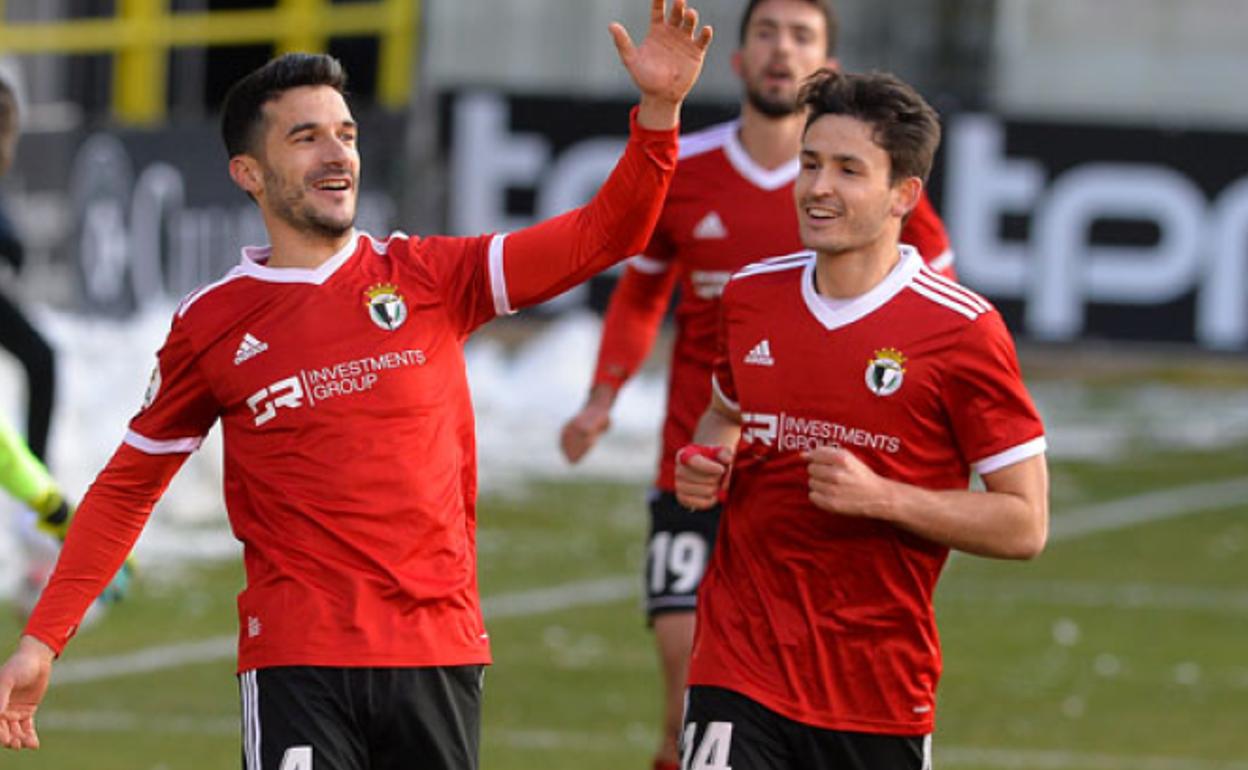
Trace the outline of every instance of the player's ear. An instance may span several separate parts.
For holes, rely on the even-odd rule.
[[[892,186],[892,204],[890,212],[893,216],[903,217],[910,213],[918,204],[923,188],[923,184],[920,178],[912,176],[903,178]]]
[[[740,47],[733,52],[730,60],[733,71],[739,78],[743,76],[743,72],[742,53]]]
[[[239,154],[230,158],[229,165],[229,171],[232,181],[255,199],[263,189],[263,174],[258,162],[254,157],[246,154]]]

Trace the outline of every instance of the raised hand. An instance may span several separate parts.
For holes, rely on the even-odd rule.
[[[46,645],[31,637],[23,637],[19,643],[18,649],[0,669],[0,746],[10,749],[39,749],[39,741],[34,722],[35,713],[48,687],[53,653]]]
[[[697,11],[687,5],[686,0],[674,0],[670,11],[665,10],[666,0],[652,0],[650,26],[646,38],[635,46],[626,29],[620,23],[612,23],[610,30],[622,62],[642,94],[639,121],[648,128],[662,129],[674,127],[678,116],[679,106],[689,92],[701,71],[706,51],[712,39],[712,28],[704,26],[699,28]]]

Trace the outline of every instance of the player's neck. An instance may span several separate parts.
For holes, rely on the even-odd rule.
[[[315,269],[327,261],[342,250],[354,236],[356,230],[352,229],[340,236],[332,236],[300,230],[283,223],[277,224],[268,222],[268,231],[271,253],[266,263],[267,267],[282,268]]]
[[[751,159],[760,167],[771,170],[791,162],[799,154],[804,117],[801,112],[778,118],[764,115],[747,102],[742,106],[738,137],[742,146]]]
[[[897,240],[882,239],[862,249],[832,254],[816,251],[815,286],[818,295],[834,299],[849,299],[863,295],[881,283],[897,265],[900,259]]]

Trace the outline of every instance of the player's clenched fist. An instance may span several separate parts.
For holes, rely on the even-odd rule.
[[[727,447],[690,444],[677,451],[675,470],[675,490],[677,499],[684,507],[696,510],[704,510],[718,502],[724,479],[733,458],[733,452]]]
[[[850,452],[840,447],[823,446],[802,455],[808,460],[810,499],[818,508],[837,514],[883,518],[888,518],[890,482],[876,473]]]

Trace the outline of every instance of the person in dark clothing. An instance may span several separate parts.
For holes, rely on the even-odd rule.
[[[12,298],[0,291],[0,346],[8,350],[20,363],[25,370],[27,382],[27,414],[26,437],[29,447],[40,460],[46,462],[50,427],[55,393],[55,359],[51,346],[28,319]],[[18,105],[13,88],[0,79],[0,177],[7,172],[13,160],[19,131]],[[25,251],[17,231],[0,205],[0,258],[11,266],[14,273],[20,271],[24,263]]]

